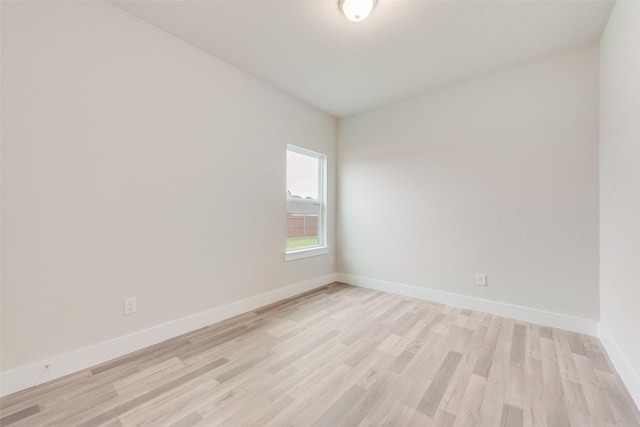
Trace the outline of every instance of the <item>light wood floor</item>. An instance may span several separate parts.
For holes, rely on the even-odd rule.
[[[144,424],[163,426],[225,425],[230,426],[472,426],[640,426],[640,415],[596,338],[400,296],[335,283],[319,290],[239,316],[43,385],[1,399],[1,425],[26,426],[128,426]]]

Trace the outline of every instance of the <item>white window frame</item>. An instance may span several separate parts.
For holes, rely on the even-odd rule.
[[[287,153],[289,151],[318,159],[319,163],[318,171],[319,179],[319,190],[318,188],[319,199],[301,199],[295,201],[302,203],[319,203],[319,208],[317,224],[318,230],[318,245],[309,247],[290,249],[286,249],[286,234],[285,232],[284,250],[285,252],[284,257],[285,261],[290,261],[329,253],[330,249],[327,242],[327,156],[323,154],[293,145],[287,145]],[[286,194],[287,189],[285,187],[285,205],[289,200]],[[287,214],[285,206],[285,222]]]

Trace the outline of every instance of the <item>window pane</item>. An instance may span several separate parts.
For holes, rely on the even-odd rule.
[[[300,200],[293,199],[289,199],[287,203],[287,230],[286,249],[293,249],[319,245],[318,230],[318,222],[320,207],[320,203],[311,203]]]
[[[289,198],[302,198],[319,199],[319,159],[317,158],[294,152],[287,151],[287,193]]]
[[[324,220],[323,181],[323,155],[315,153],[293,146],[288,146],[287,155],[287,172],[286,176],[287,202],[287,213],[286,246],[287,251],[292,251],[317,247],[324,244]]]

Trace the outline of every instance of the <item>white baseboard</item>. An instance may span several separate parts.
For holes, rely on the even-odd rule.
[[[598,321],[587,319],[526,307],[440,291],[365,277],[341,273],[337,273],[337,280],[343,283],[416,298],[497,315],[514,319],[594,336],[598,336]]]
[[[637,407],[640,408],[640,375],[634,371],[634,369],[610,333],[608,329],[603,323],[599,323],[599,338],[618,374],[627,388]]]
[[[337,273],[318,277],[179,319],[137,332],[60,355],[54,356],[38,362],[0,373],[0,396],[4,396],[90,367],[180,335],[255,309],[337,281],[349,284],[484,312],[538,324],[601,337],[601,341],[611,360],[638,407],[640,407],[640,379],[604,325],[600,324],[596,321],[514,305],[407,285],[347,274]],[[44,369],[45,363],[52,363],[53,368],[50,372]]]
[[[238,301],[189,316],[162,324],[124,336],[72,351],[65,354],[53,356],[44,360],[0,373],[0,397],[18,391],[82,370],[109,360],[203,327],[261,307],[334,282],[336,278],[335,273],[331,273]],[[52,363],[52,369],[48,372],[44,367],[46,363]]]

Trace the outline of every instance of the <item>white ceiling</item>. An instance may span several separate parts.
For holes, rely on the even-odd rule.
[[[519,1],[515,0],[483,1],[380,0],[368,20],[360,23],[349,22],[338,10],[337,0],[235,0],[229,1],[205,0],[125,0],[112,3],[148,22],[328,113],[340,117],[363,111],[494,70],[578,46],[598,42],[614,2],[608,1]]]

